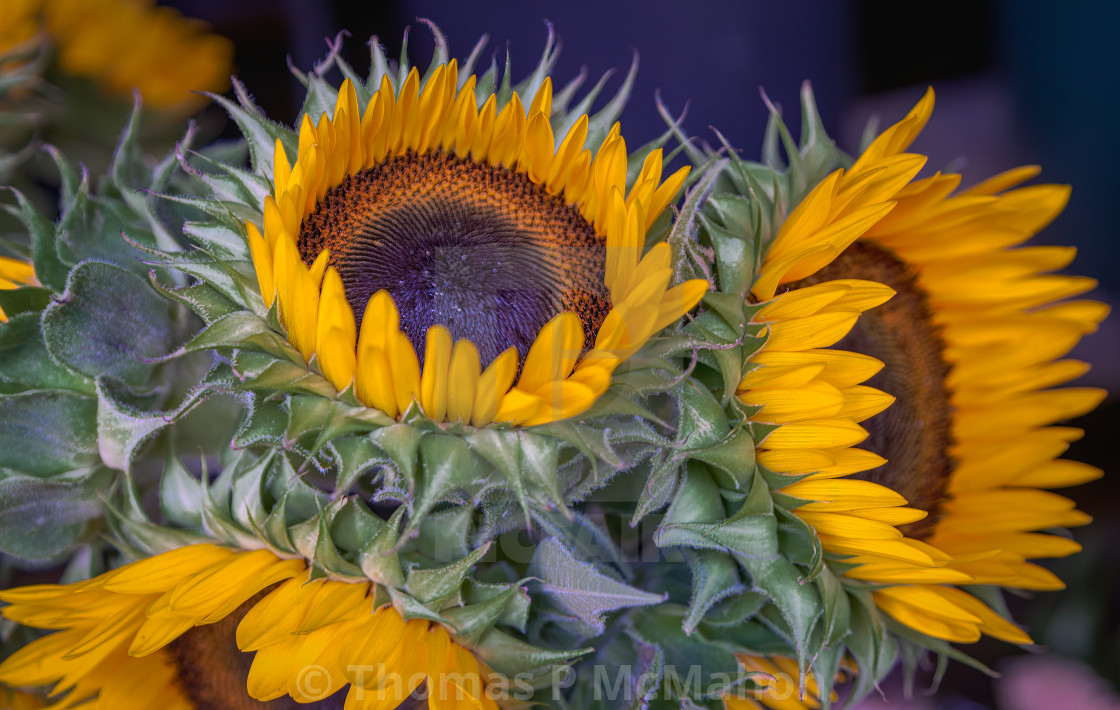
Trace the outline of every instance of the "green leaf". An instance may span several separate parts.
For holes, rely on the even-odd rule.
[[[59,365],[49,356],[41,334],[39,313],[22,313],[11,316],[7,322],[0,323],[0,379],[15,384],[21,385],[20,389],[69,390],[83,394],[94,395],[93,381]]]
[[[0,289],[0,307],[9,319],[23,313],[40,313],[51,303],[51,292],[45,288],[37,287],[22,287],[10,289]]]
[[[45,311],[43,318],[43,334],[47,349],[55,359],[76,371],[91,377],[108,376],[119,379],[133,387],[145,384],[152,366],[148,361],[166,355],[172,346],[173,329],[170,320],[169,303],[158,295],[145,281],[115,266],[97,262],[83,262],[71,272],[65,294]]]
[[[52,476],[94,465],[98,462],[98,450],[96,426],[96,401],[90,398],[64,393],[29,393],[15,396],[0,397],[0,467],[6,468],[40,477]]]
[[[98,378],[97,383],[98,402],[96,419],[99,453],[106,465],[117,470],[129,470],[133,458],[144,442],[171,423],[170,419],[161,411],[146,411],[123,399],[123,387],[105,378]]]
[[[75,480],[44,480],[32,477],[14,476],[0,480],[0,551],[25,560],[41,560],[61,554],[81,539],[90,522],[102,514],[102,492],[108,477],[104,475],[91,474]]]
[[[53,292],[60,293],[65,289],[67,276],[69,269],[60,259],[57,249],[55,237],[55,226],[49,222],[28,198],[20,191],[13,188],[8,188],[16,196],[19,208],[3,205],[4,209],[12,213],[23,222],[31,237],[32,261],[37,280]]]

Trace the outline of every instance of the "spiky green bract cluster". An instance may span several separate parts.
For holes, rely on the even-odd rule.
[[[163,298],[149,280],[149,269],[136,247],[174,249],[178,242],[171,225],[183,219],[183,211],[154,197],[150,190],[169,190],[178,166],[173,155],[158,162],[142,154],[137,146],[138,110],[122,135],[109,172],[92,185],[88,171],[78,171],[57,147],[44,148],[56,166],[60,189],[58,222],[48,219],[27,195],[14,187],[6,188],[15,199],[1,206],[24,225],[26,238],[6,245],[8,252],[27,255],[40,285],[0,291],[0,304],[9,320],[0,324],[0,552],[25,560],[44,560],[65,555],[76,543],[97,539],[105,499],[118,476],[131,470],[140,476],[151,473],[136,455],[145,439],[161,427],[137,418],[137,409],[155,410],[182,396],[176,383],[196,377],[199,362],[187,359],[165,364],[157,362],[196,329],[191,312]],[[182,277],[161,269],[164,280]]]
[[[440,623],[452,633],[460,644],[470,648],[494,670],[538,686],[547,685],[551,668],[585,652],[581,649],[551,649],[530,644],[523,640],[531,608],[525,580],[491,540],[481,542],[475,519],[467,508],[451,508],[428,516],[411,534],[404,534],[406,507],[370,506],[358,496],[330,497],[293,468],[285,453],[267,449],[262,453],[227,448],[218,464],[221,472],[211,480],[204,461],[192,472],[175,455],[168,455],[159,487],[162,525],[152,521],[132,487],[119,508],[110,511],[109,522],[118,546],[139,558],[197,542],[215,542],[241,549],[268,548],[279,556],[309,559],[312,579],[324,577],[348,582],[374,582],[374,606],[392,604],[404,619],[422,619]]]
[[[287,340],[275,310],[264,310],[245,237],[245,220],[260,224],[265,197],[270,193],[274,144],[278,139],[294,156],[297,146],[297,133],[264,117],[240,84],[235,83],[236,102],[216,97],[242,129],[252,159],[249,171],[184,152],[181,164],[212,192],[207,198],[168,196],[205,213],[206,219],[189,223],[183,228],[196,247],[193,251],[169,253],[153,249],[151,258],[196,279],[186,288],[168,289],[168,296],[193,308],[207,325],[182,352],[217,352],[217,365],[190,395],[195,402],[222,393],[237,393],[247,403],[245,419],[233,446],[282,449],[300,467],[311,466],[327,475],[336,491],[366,490],[378,500],[403,502],[409,509],[404,531],[410,535],[438,505],[464,505],[481,509],[489,536],[526,525],[536,510],[562,510],[608,482],[619,471],[648,464],[670,443],[671,415],[691,346],[679,336],[657,340],[618,370],[612,390],[579,418],[528,428],[494,425],[480,428],[431,422],[415,406],[399,422],[358,402],[350,390],[339,394],[321,374],[316,360],[306,363]],[[385,77],[398,91],[411,68],[406,55],[391,63],[373,41],[369,76],[361,77],[334,52],[310,74],[296,74],[308,90],[302,112],[316,117],[334,105],[339,89],[323,77],[334,69],[354,82],[359,102],[366,102]],[[477,66],[483,43],[459,66],[460,78],[481,71],[476,90],[480,103],[493,92],[500,109],[514,93],[533,96],[555,64],[556,48],[551,35],[541,58],[528,78],[514,86],[507,59],[504,73],[493,63],[483,72]],[[551,121],[561,137],[600,95],[606,79],[578,98],[583,76],[554,93]],[[628,95],[637,69],[635,64],[616,95],[590,118],[586,147],[594,151],[608,133]],[[449,58],[444,38],[435,30],[436,48],[427,77]],[[630,155],[629,174],[633,182],[652,144]],[[661,239],[672,220],[667,212],[651,230],[649,239]]]
[[[941,670],[949,657],[987,670],[943,641],[914,632],[879,611],[871,596],[877,585],[844,577],[845,556],[825,553],[814,530],[791,512],[806,502],[778,491],[800,478],[771,471],[753,459],[753,442],[730,467],[693,454],[668,484],[673,499],[653,538],[662,551],[683,551],[691,569],[691,595],[680,628],[693,639],[697,631],[712,644],[731,643],[743,654],[792,656],[798,660],[804,694],[806,672],[813,673],[820,689],[819,700],[826,709],[838,669],[855,666],[855,678],[845,700],[849,705],[866,696],[900,659],[911,679],[923,652],[937,653]],[[751,323],[756,309],[749,296],[770,245],[791,210],[829,173],[852,162],[827,136],[808,83],[801,92],[801,138],[795,141],[773,105],[759,162],[743,160],[726,144],[718,151],[698,147],[677,133],[692,161],[707,166],[686,203],[676,243],[687,278],[703,276],[717,287],[704,299],[704,309],[684,330],[718,346],[699,350],[691,393],[697,424],[688,421],[688,409],[682,410],[681,429],[716,437],[737,431],[746,441],[761,442],[775,427],[748,421],[756,411],[735,397],[737,386],[767,337],[763,326]],[[723,624],[733,609],[735,624]]]

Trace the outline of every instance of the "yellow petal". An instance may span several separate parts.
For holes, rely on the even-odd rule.
[[[461,339],[454,344],[449,367],[449,379],[447,401],[447,420],[467,423],[471,421],[480,375],[480,363],[477,347],[467,339]]]
[[[435,325],[428,329],[424,362],[420,385],[420,402],[425,414],[434,421],[443,421],[446,417],[452,342],[450,332],[442,325]]]
[[[472,415],[472,424],[476,427],[485,426],[493,420],[506,393],[512,385],[518,365],[518,353],[516,348],[511,347],[493,360],[479,378]]]
[[[572,312],[563,312],[552,319],[543,327],[532,345],[526,358],[518,384],[518,388],[527,391],[534,392],[549,383],[566,378],[570,373],[582,350],[584,335],[579,316]]]

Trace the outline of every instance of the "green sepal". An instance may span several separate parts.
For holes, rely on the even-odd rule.
[[[386,523],[361,549],[358,557],[360,566],[366,576],[380,585],[393,588],[404,587],[405,577],[399,557],[398,550],[401,544],[399,530],[406,509],[401,505]]]
[[[205,328],[182,348],[184,352],[195,352],[226,348],[244,349],[267,353],[298,365],[303,365],[302,357],[287,341],[284,337],[270,328],[261,317],[247,311],[237,311],[219,319]]]
[[[599,568],[575,556],[557,538],[549,537],[539,544],[530,567],[530,575],[542,580],[532,588],[561,612],[572,615],[589,630],[588,636],[597,636],[605,630],[604,617],[606,613],[629,607],[655,605],[665,601],[667,595],[648,592],[635,588],[601,572]]]
[[[370,438],[361,436],[335,438],[327,447],[336,467],[335,494],[345,494],[353,488],[367,471],[385,461],[384,455]]]
[[[517,677],[535,685],[548,680],[547,676],[554,667],[567,665],[577,658],[593,651],[593,648],[587,648],[556,650],[539,647],[518,639],[496,628],[491,628],[472,648],[476,655],[490,667],[508,677]]]
[[[746,488],[754,480],[755,470],[755,439],[747,427],[741,427],[732,431],[720,442],[707,447],[690,449],[687,453],[690,458],[705,462],[713,468],[717,478],[724,487],[735,490]]]
[[[322,376],[302,366],[285,359],[271,359],[264,369],[247,377],[241,386],[245,389],[265,393],[277,392],[281,393],[314,395],[326,401],[334,396],[335,390]]]
[[[492,585],[495,589],[492,595],[474,602],[448,608],[441,612],[441,617],[455,628],[457,640],[469,646],[479,643],[482,637],[499,623],[523,630],[529,610],[529,598],[523,588],[516,583],[502,588],[497,585]],[[481,586],[474,582],[476,588]]]
[[[565,548],[581,560],[585,560],[611,576],[622,579],[630,578],[633,574],[633,569],[607,528],[601,515],[595,515],[584,512],[574,511],[566,515],[561,511],[534,509],[533,514],[533,521],[543,534],[556,539]]]
[[[389,586],[386,590],[393,606],[404,620],[422,620],[442,623],[443,620],[438,611],[431,608],[408,594]]]
[[[661,693],[680,702],[686,698],[697,703],[716,698],[747,678],[735,656],[736,646],[723,640],[703,627],[690,634],[685,634],[683,621],[687,616],[687,609],[680,605],[668,603],[651,608],[633,610],[627,616],[625,626],[629,634],[651,646],[659,647],[664,653],[664,675]],[[696,678],[696,671],[706,677]]]
[[[481,428],[465,436],[472,451],[492,466],[508,483],[520,506],[527,522],[530,516],[530,502],[545,508],[553,506],[561,510],[567,511],[557,474],[560,444],[558,440],[530,431],[515,429]]]
[[[281,141],[289,155],[296,155],[298,144],[296,134],[290,129],[266,118],[261,109],[254,104],[245,87],[240,81],[234,79],[232,83],[238,103],[236,104],[224,97],[216,94],[206,94],[214,101],[223,107],[238,125],[249,149],[253,172],[260,175],[271,176],[273,172],[274,149],[276,140]]]
[[[678,487],[683,469],[681,457],[667,453],[659,456],[651,468],[645,484],[642,488],[630,520],[630,527],[637,527],[646,516],[653,512],[662,508],[672,500]]]
[[[466,605],[462,608],[468,611],[468,616],[463,618],[473,618],[477,623],[470,628],[480,630],[483,619],[488,620],[494,611],[500,608],[500,612],[490,625],[501,625],[524,632],[529,620],[531,609],[531,599],[525,586],[526,580],[522,579],[514,582],[495,584],[479,581],[473,578],[467,578],[462,589]],[[452,619],[451,615],[457,609],[446,609],[443,613],[445,618]],[[469,611],[472,606],[479,606],[483,611],[477,612]]]
[[[159,483],[159,502],[161,512],[165,520],[177,525],[198,529],[202,526],[203,514],[202,484],[183,465],[170,445],[164,457],[164,464]]]
[[[409,570],[406,579],[405,587],[410,594],[422,603],[428,606],[437,605],[437,609],[442,607],[444,601],[454,596],[458,602],[459,590],[465,578],[490,548],[491,542],[486,542],[462,558],[442,567],[424,569],[414,568]]]
[[[691,635],[717,603],[729,597],[740,595],[748,591],[741,578],[738,566],[732,558],[721,552],[706,550],[685,550],[685,556],[692,574],[692,594],[688,607],[688,611],[682,623],[682,628],[686,635]]]
[[[764,606],[769,599],[763,592],[755,590],[747,590],[725,598],[719,601],[710,608],[703,619],[703,623],[710,627],[737,627],[753,618]]]
[[[175,287],[163,286],[153,271],[149,273],[149,279],[153,288],[170,300],[183,304],[200,317],[207,326],[220,318],[240,309],[227,297],[214,287],[204,282],[200,282],[189,286]]]
[[[234,438],[233,445],[238,448],[245,448],[258,445],[271,445],[283,448],[290,448],[284,436],[288,421],[288,414],[283,402],[276,400],[268,400],[254,399],[247,409],[245,419]]]
[[[732,432],[723,405],[712,395],[711,390],[691,378],[682,389],[679,401],[679,420],[677,426],[680,438],[679,445],[693,451],[703,451],[723,443]]]
[[[467,443],[457,437],[438,434],[431,434],[420,439],[420,455],[423,466],[423,475],[412,483],[415,487],[412,505],[412,514],[403,532],[406,537],[416,531],[426,515],[440,502],[448,500],[455,491],[465,488],[484,475],[485,471],[478,458],[473,455]]]
[[[657,645],[646,641],[625,630],[611,636],[593,656],[583,661],[573,669],[574,681],[566,707],[588,710],[648,710],[665,697],[660,692],[665,670],[665,652]],[[679,702],[673,705],[679,710]]]
[[[851,627],[851,606],[846,589],[834,573],[826,566],[813,579],[821,599],[823,615],[820,623],[816,628],[821,637],[819,642],[812,645],[821,648],[835,646],[848,634]]]

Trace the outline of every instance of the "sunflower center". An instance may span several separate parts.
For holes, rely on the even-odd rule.
[[[383,288],[391,295],[400,315],[402,329],[422,357],[427,330],[437,324],[447,327],[454,339],[467,338],[478,347],[482,366],[513,345],[524,359],[541,328],[558,313],[569,310],[580,315],[589,343],[611,307],[605,283],[605,242],[577,210],[521,174],[435,150],[421,155],[409,151],[347,177],[341,184],[328,191],[314,213],[305,219],[297,241],[302,259],[309,264],[326,248],[330,250],[329,264],[338,270],[349,302],[360,324],[368,299]]]
[[[866,447],[888,459],[888,463],[857,477],[877,482],[904,495],[911,506],[927,511],[927,518],[902,528],[904,534],[917,539],[928,538],[939,517],[953,463],[948,454],[952,442],[952,404],[945,382],[949,369],[944,353],[944,344],[933,321],[927,295],[919,285],[912,270],[888,250],[867,242],[856,242],[827,267],[805,281],[803,285],[843,278],[863,279],[888,285],[898,293],[885,304],[862,314],[855,327],[835,348],[863,353],[881,360],[886,366],[866,384],[896,396],[896,402],[884,412],[862,423],[870,434]]]
[[[216,623],[194,627],[170,644],[167,649],[177,670],[179,685],[195,710],[343,710],[346,690],[342,690],[329,697],[313,702],[300,704],[288,695],[266,702],[255,700],[247,693],[247,680],[254,654],[241,652],[236,645],[236,628],[247,612],[274,588],[270,588],[256,595],[224,619]],[[306,676],[307,682],[318,682],[322,678]],[[315,692],[315,686],[307,689]]]

